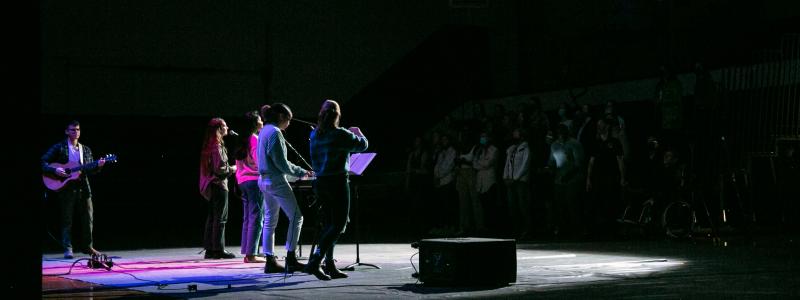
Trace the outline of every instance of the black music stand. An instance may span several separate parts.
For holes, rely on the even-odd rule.
[[[360,251],[359,240],[360,236],[359,227],[360,220],[359,209],[359,193],[357,180],[353,185],[353,196],[354,194],[353,209],[355,212],[355,220],[354,224],[355,230],[356,252],[356,259],[355,263],[339,269],[343,271],[354,271],[356,266],[369,266],[380,270],[379,266],[373,264],[363,263],[360,260]],[[360,176],[371,162],[376,155],[376,153],[352,153],[350,157],[350,175]]]

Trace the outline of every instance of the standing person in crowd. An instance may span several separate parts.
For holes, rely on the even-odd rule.
[[[657,124],[660,129],[659,134],[666,144],[673,145],[682,145],[684,136],[684,119],[683,96],[683,88],[680,80],[670,67],[661,66],[661,77],[656,88],[656,120],[661,121]]]
[[[314,190],[325,214],[324,225],[316,252],[312,254],[305,269],[306,273],[312,274],[320,280],[326,280],[349,277],[335,266],[334,259],[334,248],[341,234],[345,231],[346,225],[349,221],[350,197],[350,190],[348,173],[350,153],[365,151],[369,145],[367,139],[358,127],[351,127],[347,129],[339,127],[339,121],[341,117],[341,110],[339,104],[332,100],[325,100],[318,115],[318,125],[311,134],[310,147],[312,166],[317,177],[314,183]],[[325,264],[324,272],[321,267],[321,263],[324,258]]]
[[[583,104],[580,111],[576,115],[575,119],[577,131],[576,136],[575,136],[578,141],[582,145],[584,149],[591,143],[593,142],[596,135],[596,121],[595,117],[592,112],[591,107],[587,104]]]
[[[263,205],[264,201],[263,196],[259,188],[258,183],[259,174],[257,161],[258,133],[264,125],[258,111],[253,110],[245,113],[245,117],[247,128],[247,135],[242,136],[241,145],[235,154],[236,164],[236,179],[241,192],[243,212],[241,246],[241,254],[244,254],[244,263],[263,263],[266,261],[256,256],[262,232],[264,209]]]
[[[612,124],[611,131],[611,136],[619,140],[622,147],[623,155],[626,160],[630,163],[631,157],[631,153],[630,146],[627,134],[627,127],[624,118],[617,112],[616,105],[614,101],[607,101],[604,113],[605,113],[605,118],[609,120],[608,124]]]
[[[800,199],[800,185],[796,184],[800,181],[800,160],[797,156],[797,150],[798,146],[789,141],[781,141],[776,144],[777,156],[775,159],[775,168],[776,190],[777,201],[781,212],[781,216],[785,221],[786,229],[796,232],[800,227],[800,205],[796,199]]]
[[[443,149],[441,142],[441,134],[437,131],[433,131],[430,136],[430,154],[427,165],[425,165],[426,171],[428,174],[432,174],[434,168],[436,163],[436,159],[439,155],[439,154]]]
[[[530,238],[529,233],[532,228],[530,188],[529,182],[530,151],[526,138],[526,134],[523,128],[517,128],[512,131],[512,144],[506,149],[506,159],[503,174],[503,179],[506,185],[507,191],[508,206],[507,210],[510,217],[512,227],[518,231],[513,233],[521,239]]]
[[[545,215],[541,214],[546,211],[547,199],[547,176],[543,171],[546,166],[549,150],[549,145],[546,141],[546,137],[550,127],[550,122],[548,116],[543,110],[540,98],[536,97],[531,97],[531,103],[526,107],[526,111],[529,118],[527,124],[526,130],[528,134],[528,143],[530,150],[530,178],[529,182],[532,198],[532,204],[535,208],[534,220],[545,220]]]
[[[480,135],[479,144],[472,154],[472,163],[473,167],[476,171],[476,188],[481,205],[484,209],[484,223],[488,226],[490,230],[498,231],[498,207],[497,198],[498,194],[496,186],[497,149],[493,144],[487,131],[483,131]]]
[[[586,185],[587,192],[592,192],[594,197],[593,206],[596,217],[601,229],[609,231],[617,214],[622,214],[624,206],[620,198],[620,191],[627,183],[625,175],[625,166],[621,144],[617,139],[611,136],[609,120],[599,118],[597,126],[597,138],[594,144],[590,149]]]
[[[282,131],[287,129],[293,116],[289,107],[282,103],[276,103],[270,106],[262,108],[265,125],[260,131],[258,139],[257,156],[258,171],[260,175],[258,185],[264,197],[266,205],[262,247],[266,257],[264,273],[278,273],[299,271],[304,269],[305,265],[298,262],[295,251],[297,247],[303,221],[303,217],[292,189],[288,182],[287,175],[298,177],[313,176],[313,172],[295,165],[287,160],[286,143]],[[275,231],[279,218],[279,210],[283,210],[290,223],[287,229],[285,248],[287,252],[285,267],[278,262],[274,250]]]
[[[471,234],[484,234],[486,231],[483,221],[483,209],[478,196],[476,185],[476,171],[472,166],[472,157],[478,146],[468,142],[474,139],[469,133],[473,131],[465,125],[460,133],[463,138],[461,144],[462,154],[459,155],[456,161],[456,188],[459,200],[459,231],[456,235],[461,236]]]
[[[561,124],[567,126],[569,130],[573,130],[573,124],[572,113],[575,112],[568,109],[568,105],[565,103],[561,103],[557,111],[559,122],[558,124]]]
[[[225,250],[225,228],[228,216],[228,177],[235,173],[237,169],[236,165],[230,166],[226,149],[222,138],[228,134],[228,126],[222,118],[212,118],[208,124],[203,142],[200,164],[200,193],[208,202],[208,211],[205,229],[204,247],[206,259],[223,259],[236,258],[234,254]]]
[[[431,156],[422,136],[418,136],[414,138],[412,147],[408,154],[406,164],[406,174],[404,191],[408,198],[413,203],[414,211],[422,211],[426,209],[430,202],[431,197],[430,195],[432,187],[432,176],[428,169],[431,160]],[[419,233],[427,232],[432,224],[426,220],[423,222],[418,222],[418,227]]]
[[[554,214],[547,216],[554,221],[549,223],[555,225],[554,232],[564,232],[574,234],[579,228],[581,207],[579,202],[581,186],[584,181],[584,155],[583,148],[579,142],[569,134],[570,132],[566,125],[560,124],[557,130],[557,137],[551,145],[551,152],[548,166],[554,170]]]
[[[80,172],[77,179],[68,181],[56,194],[60,202],[61,212],[60,211],[61,223],[62,245],[64,249],[64,259],[73,259],[72,230],[73,218],[77,210],[82,233],[82,253],[99,256],[100,252],[93,248],[93,210],[92,195],[87,175],[99,172],[105,164],[105,159],[102,158],[95,162],[90,148],[78,142],[81,134],[80,122],[72,121],[66,126],[65,133],[67,138],[51,146],[41,158],[41,167],[44,174],[63,178],[67,178],[71,176],[64,167],[55,167],[50,165],[51,163],[66,164],[70,163],[89,166]]]
[[[455,162],[457,154],[450,142],[450,137],[443,134],[440,138],[441,149],[435,159],[435,166],[433,171],[434,181],[437,196],[435,208],[431,209],[436,220],[440,220],[440,224],[435,224],[442,226],[450,233],[454,232],[453,228],[455,228],[456,222],[455,217],[458,211],[458,203],[455,198]]]

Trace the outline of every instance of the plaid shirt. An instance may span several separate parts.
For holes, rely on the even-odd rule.
[[[321,135],[318,128],[312,131],[310,141],[311,163],[316,176],[325,176],[347,174],[349,170],[349,160],[351,152],[361,152],[366,150],[368,146],[368,140],[364,137],[358,136],[346,129],[340,127],[328,130]]]

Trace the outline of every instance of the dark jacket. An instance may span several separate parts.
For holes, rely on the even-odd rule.
[[[201,153],[201,157],[206,157],[208,159],[200,164],[199,185],[199,190],[204,199],[211,200],[211,191],[208,187],[213,184],[224,190],[228,191],[228,180],[227,178],[235,173],[229,163],[226,148],[222,145],[215,145],[210,149],[206,149],[209,153],[205,156]]]
[[[66,139],[51,146],[45,154],[41,158],[41,162],[42,172],[48,174],[55,174],[55,167],[48,166],[51,163],[65,164],[69,162],[69,151],[67,141]],[[91,149],[85,145],[81,144],[83,151],[83,164],[90,166],[84,170],[80,176],[80,180],[76,180],[68,184],[67,186],[79,184],[89,195],[91,195],[91,191],[87,175],[97,173],[101,168],[96,164],[92,164],[94,161]]]

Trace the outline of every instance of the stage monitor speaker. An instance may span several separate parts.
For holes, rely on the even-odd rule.
[[[424,239],[419,242],[420,264],[419,277],[421,282],[427,285],[448,285],[452,286],[479,285],[505,285],[516,281],[516,247],[515,240],[511,239],[468,238],[450,238]]]

